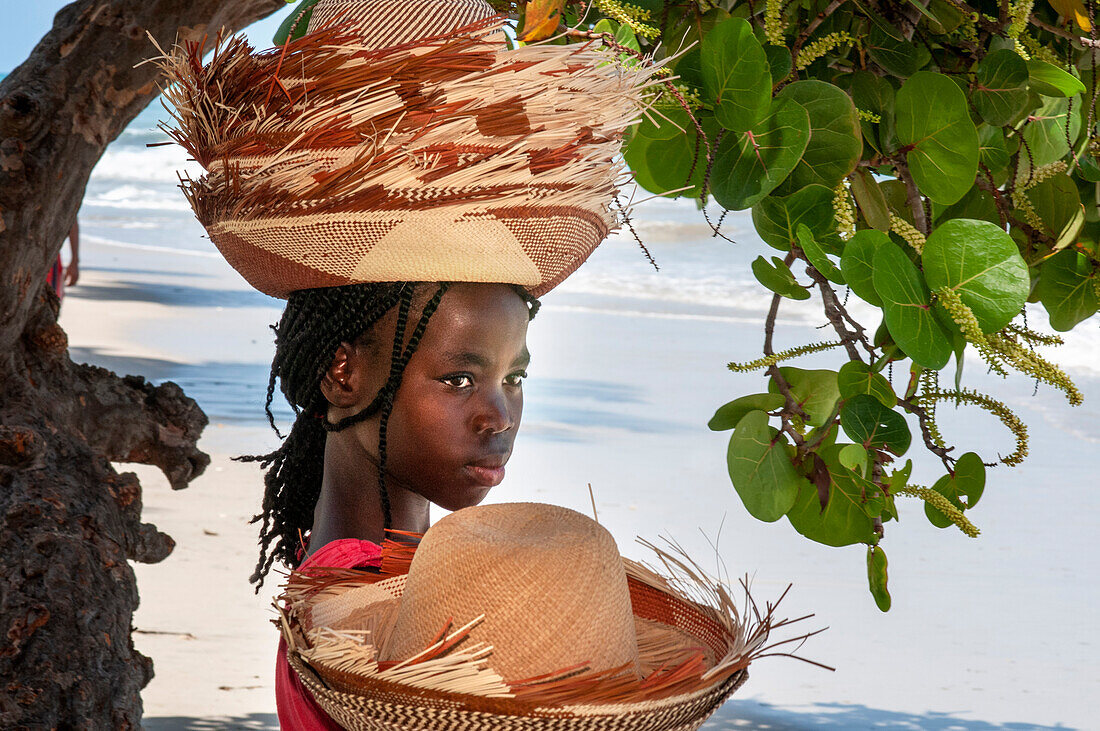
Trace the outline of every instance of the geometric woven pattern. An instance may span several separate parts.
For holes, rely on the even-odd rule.
[[[314,7],[306,36],[258,54],[241,38],[219,41],[211,59],[203,65],[204,46],[189,42],[160,61],[171,83],[165,92],[175,123],[168,131],[207,171],[198,180],[184,179],[181,184],[197,216],[228,261],[257,289],[280,298],[297,289],[376,281],[460,281],[518,283],[537,296],[555,286],[584,261],[618,224],[610,206],[627,174],[619,156],[623,131],[641,114],[641,89],[652,70],[624,65],[592,44],[532,45],[508,50],[501,29],[504,22],[483,0],[320,0]]]

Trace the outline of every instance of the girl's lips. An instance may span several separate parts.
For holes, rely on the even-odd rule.
[[[487,487],[493,487],[499,484],[504,478],[506,469],[502,466],[496,467],[481,466],[476,464],[469,464],[464,468],[477,484]]]

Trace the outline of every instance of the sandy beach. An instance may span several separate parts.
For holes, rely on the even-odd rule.
[[[1009,403],[1031,427],[1031,456],[1020,469],[994,469],[981,504],[970,514],[983,531],[978,540],[930,526],[917,503],[903,503],[902,523],[886,526],[894,609],[882,615],[867,592],[863,548],[833,549],[807,542],[784,521],[766,525],[749,518],[728,481],[724,460],[726,435],[709,432],[704,424],[717,406],[764,383],[757,375],[732,375],[723,364],[758,354],[763,295],[721,271],[760,251],[747,220],[732,220],[730,230],[740,242],[693,297],[684,282],[716,244],[686,242],[658,203],[638,215],[663,272],[656,275],[630,241],[612,239],[570,283],[548,297],[528,336],[533,356],[521,433],[505,480],[489,501],[539,500],[592,512],[587,485],[592,483],[599,518],[631,557],[646,557],[633,536],[672,536],[696,556],[720,558],[731,577],[749,574],[757,601],[772,599],[794,584],[783,606],[786,616],[816,613],[807,625],[830,627],[804,647],[801,654],[837,667],[835,674],[782,657],[754,663],[749,681],[705,728],[813,729],[818,728],[996,729],[1095,727],[1090,699],[1099,688],[1094,627],[1100,591],[1093,525],[1100,516],[1096,485],[1100,400],[1096,329],[1091,323],[1072,335],[1063,359],[1086,396],[1085,406],[1071,410],[1058,394],[1018,378],[1005,381],[973,372],[967,382]],[[277,440],[263,421],[262,403],[279,303],[253,291],[187,226],[197,244],[189,248],[163,246],[122,211],[85,201],[82,281],[65,298],[62,315],[75,359],[182,385],[211,418],[201,444],[214,462],[186,491],[172,492],[157,471],[141,467],[146,518],[177,539],[176,551],[162,564],[136,567],[142,604],[134,619],[136,645],[155,661],[156,676],[144,693],[147,729],[276,729],[272,672],[277,633],[270,623],[274,582],[254,594],[247,580],[256,559],[256,531],[247,521],[258,509],[263,484],[257,468],[233,462],[231,456],[269,450]],[[964,410],[951,418],[948,437],[987,454],[1008,451],[1011,437],[982,413]],[[813,311],[796,310],[786,319],[782,337],[793,344],[820,339]],[[914,447],[915,479],[930,482],[936,477],[934,461]],[[802,363],[830,363],[828,354]]]

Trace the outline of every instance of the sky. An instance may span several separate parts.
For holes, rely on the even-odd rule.
[[[54,16],[58,10],[68,4],[65,0],[0,0],[0,17],[4,18],[0,26],[0,74],[10,72],[24,60],[33,48],[52,26]],[[276,12],[274,16],[253,25],[247,34],[254,45],[265,47],[271,45],[271,39],[283,17],[289,13],[289,9]]]

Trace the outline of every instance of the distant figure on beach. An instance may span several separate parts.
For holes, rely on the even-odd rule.
[[[70,245],[71,255],[69,266],[64,268],[61,253],[59,252],[56,260],[47,274],[47,283],[53,288],[59,299],[63,299],[65,287],[70,287],[76,285],[79,279],[79,226],[78,221],[74,221],[68,236]]]
[[[260,535],[260,558],[251,580],[259,588],[276,560],[289,567],[378,568],[386,531],[425,533],[431,503],[451,511],[478,504],[503,479],[521,419],[528,354],[525,334],[542,296],[570,275],[618,224],[611,209],[623,168],[619,159],[622,131],[638,113],[644,71],[612,72],[603,58],[580,62],[567,47],[545,46],[540,74],[512,89],[504,79],[521,79],[531,61],[502,54],[501,17],[482,0],[383,1],[318,0],[294,10],[291,37],[305,35],[283,59],[302,79],[320,78],[298,104],[276,88],[258,104],[247,46],[227,46],[204,66],[200,48],[165,60],[170,100],[188,106],[173,134],[198,160],[236,160],[182,186],[211,239],[234,267],[259,291],[288,300],[278,326],[266,400],[268,421],[277,384],[297,416],[281,447],[271,454],[241,458],[266,468]],[[276,694],[283,729],[337,729],[289,666],[284,644],[277,657]],[[322,32],[338,19],[343,33],[362,33],[362,40],[344,47]],[[471,70],[454,91],[465,102],[447,97],[457,67]],[[420,51],[439,53],[448,63],[412,63]],[[353,57],[357,73],[335,76],[331,69],[347,67]],[[364,48],[375,48],[368,63],[359,58]]]

